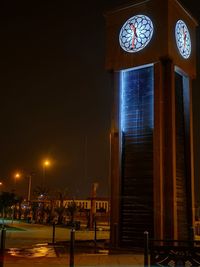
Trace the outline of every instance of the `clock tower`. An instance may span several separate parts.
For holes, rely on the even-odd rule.
[[[192,81],[195,77],[196,73],[195,33],[197,24],[195,20],[177,0],[140,0],[106,13],[107,40],[106,63],[106,69],[112,73],[114,94],[111,135],[111,243],[113,247],[133,247],[142,246],[143,235],[144,231],[148,231],[150,236],[155,239],[191,239],[194,222],[194,183],[192,113]]]

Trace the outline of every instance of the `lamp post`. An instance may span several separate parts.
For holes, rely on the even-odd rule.
[[[28,178],[28,192],[27,199],[30,204],[31,192],[32,176],[34,173],[31,173],[26,175],[26,174],[23,170],[22,173],[17,172],[14,176],[14,193],[16,190],[16,181],[23,175],[24,178]],[[0,181],[0,187],[2,183]]]
[[[50,161],[46,159],[46,160],[43,161],[43,186],[45,186],[46,170],[46,168],[50,165]]]
[[[21,176],[22,175],[18,172],[17,172],[14,177],[15,178],[15,182],[16,184],[16,180],[20,178]]]
[[[29,179],[28,182],[28,202],[30,205],[31,188],[32,181],[32,177],[30,173],[27,177]]]
[[[30,173],[24,174],[24,177],[28,179],[28,190],[27,199],[29,204],[30,204],[31,196],[31,192],[32,180],[32,176],[36,174],[33,172],[28,172]]]
[[[4,182],[0,182],[0,195],[2,192],[2,188],[4,184],[2,183]]]
[[[17,172],[16,174],[15,172],[14,179],[14,193],[16,190],[16,184],[17,180],[21,177],[21,173]]]

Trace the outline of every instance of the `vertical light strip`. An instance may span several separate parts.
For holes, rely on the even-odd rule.
[[[120,122],[121,132],[124,132],[125,128],[124,113],[125,100],[124,99],[124,81],[125,83],[124,78],[124,71],[121,71],[120,74]]]

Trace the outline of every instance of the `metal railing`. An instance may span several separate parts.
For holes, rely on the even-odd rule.
[[[6,230],[4,227],[1,229],[1,233],[0,246],[0,267],[3,267],[4,266],[4,262],[5,246],[6,234]]]
[[[196,240],[166,240],[162,239],[162,240],[149,239],[148,232],[144,232],[144,267],[151,266],[191,266],[189,267],[196,266],[200,266],[200,241]]]

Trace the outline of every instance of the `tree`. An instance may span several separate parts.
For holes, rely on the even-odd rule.
[[[47,200],[49,196],[49,189],[47,187],[43,186],[38,186],[34,189],[33,193],[38,199],[38,210],[37,208],[38,213],[36,217],[36,210],[35,213],[35,217],[36,221],[42,222],[44,218],[45,211],[45,207],[44,203],[46,199]]]
[[[37,217],[38,203],[34,202],[31,203],[32,217],[32,219],[35,223],[37,221]]]
[[[47,199],[49,195],[49,189],[47,187],[43,186],[36,186],[36,187],[33,192],[34,195],[39,199]]]
[[[21,219],[22,209],[22,205],[24,198],[21,196],[16,196],[15,201],[15,206],[17,203],[19,207],[18,212],[18,218]]]
[[[66,208],[64,204],[64,201],[67,197],[68,193],[68,189],[67,188],[63,190],[57,190],[55,193],[56,200],[59,200],[59,207],[58,205],[55,209],[55,211],[58,215],[58,224],[62,224],[63,218],[63,216],[66,210]]]
[[[78,208],[76,202],[73,200],[72,202],[68,204],[67,209],[67,210],[70,215],[70,222],[73,223],[74,221],[74,216]]]
[[[57,207],[56,206],[55,211],[58,215],[58,220],[57,224],[62,224],[63,220],[63,215],[66,209],[64,206],[59,206],[61,207]]]
[[[0,210],[2,214],[3,222],[4,225],[4,219],[5,213],[9,208],[17,203],[16,201],[17,199],[16,200],[16,195],[14,193],[6,192],[1,192],[0,195]]]
[[[15,205],[17,198],[16,200],[16,195],[14,193],[6,192],[1,192],[0,195],[0,209],[2,212],[4,208],[4,210],[9,207],[11,207],[14,203]]]

